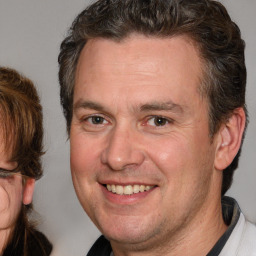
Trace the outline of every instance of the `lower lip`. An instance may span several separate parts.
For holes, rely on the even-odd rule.
[[[149,196],[156,188],[157,187],[155,187],[148,191],[136,193],[131,195],[121,195],[113,193],[109,191],[108,191],[106,187],[101,185],[103,193],[107,199],[109,201],[115,204],[119,204],[123,205],[134,204],[139,202]]]

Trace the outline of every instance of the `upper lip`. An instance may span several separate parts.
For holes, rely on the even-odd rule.
[[[151,186],[155,186],[157,185],[150,182],[136,181],[121,181],[107,180],[103,180],[105,181],[100,181],[98,182],[102,185],[108,185],[106,184],[113,185],[118,185],[122,186],[135,185],[140,185]]]

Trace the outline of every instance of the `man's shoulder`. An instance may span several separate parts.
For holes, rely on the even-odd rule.
[[[248,234],[246,235],[256,237],[256,225],[255,223],[251,223],[251,222],[245,219],[245,234]]]
[[[220,256],[232,255],[243,256],[256,256],[256,225],[252,223],[247,220],[246,219],[242,213],[241,212],[238,222],[231,235],[222,251],[221,250]]]
[[[244,227],[242,236],[241,237],[241,242],[238,255],[251,255],[256,256],[256,225],[250,222],[245,219]]]

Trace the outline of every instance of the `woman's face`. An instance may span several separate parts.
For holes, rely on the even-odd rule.
[[[0,253],[1,251],[1,243],[8,240],[9,235],[14,228],[19,214],[21,210],[22,204],[30,204],[32,200],[33,191],[34,187],[34,179],[27,179],[25,183],[22,180],[22,176],[18,173],[13,175],[9,175],[5,177],[1,175],[0,178],[0,242]],[[17,167],[17,163],[8,161],[9,156],[6,152],[1,139],[0,144],[0,168],[7,170],[12,170]],[[2,243],[2,248],[4,245]]]
[[[0,229],[10,228],[15,222],[20,211],[22,203],[22,179],[20,175],[14,175],[8,177],[2,178],[1,176],[0,181]]]
[[[0,236],[4,237],[11,232],[14,226],[20,211],[21,210],[23,193],[22,177],[18,173],[13,175],[4,177],[0,176]],[[17,164],[12,162],[8,162],[8,156],[2,147],[0,145],[0,167],[7,170],[11,170],[15,168]]]

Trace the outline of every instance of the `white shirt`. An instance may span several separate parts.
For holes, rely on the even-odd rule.
[[[220,256],[256,256],[256,226],[245,219],[244,214],[240,213],[239,219],[235,227],[225,245],[221,251]]]

